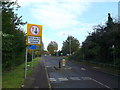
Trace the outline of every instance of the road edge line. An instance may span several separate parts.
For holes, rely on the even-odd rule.
[[[114,76],[118,76],[116,77],[120,76],[120,75],[114,74],[106,71],[102,71],[102,69],[97,69],[92,67],[92,69],[96,70],[97,71],[104,72],[102,73],[109,74]]]
[[[44,60],[44,64],[45,72],[47,77],[49,89],[51,90],[51,87],[48,74],[47,69],[45,66],[45,62]]]
[[[92,78],[90,79],[97,83],[103,86],[112,90],[115,90],[110,87],[96,80]]]

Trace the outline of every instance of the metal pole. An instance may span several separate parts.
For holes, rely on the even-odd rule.
[[[61,68],[61,61],[59,59],[59,68]]]
[[[70,57],[71,55],[71,36],[70,38]]]
[[[113,55],[114,65],[115,67],[115,52],[113,52]]]
[[[33,54],[34,50],[32,50],[32,63],[31,67],[33,68]]]
[[[27,67],[27,54],[28,50],[26,46],[26,55],[25,64],[25,68],[24,79],[26,79]]]
[[[113,50],[113,55],[114,65],[115,67],[115,52]]]
[[[112,46],[113,50],[113,63],[115,67],[115,54],[114,47],[115,49],[114,45]]]
[[[41,46],[41,51],[40,49],[41,53],[41,58],[42,56],[42,52],[43,46]]]

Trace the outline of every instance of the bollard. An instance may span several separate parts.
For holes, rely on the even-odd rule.
[[[61,61],[59,59],[59,68],[61,68]]]
[[[66,62],[66,60],[64,58],[62,61],[62,66],[65,66]]]

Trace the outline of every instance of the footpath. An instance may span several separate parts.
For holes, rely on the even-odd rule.
[[[26,88],[39,88],[37,89],[42,88],[48,88],[46,89],[50,90],[50,85],[48,79],[47,73],[44,63],[44,59],[43,61],[42,57],[38,64],[33,70],[30,76],[27,77],[24,83],[24,85],[23,89]]]

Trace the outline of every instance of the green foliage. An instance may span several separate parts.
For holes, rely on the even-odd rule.
[[[100,25],[96,26],[95,26],[93,30],[95,30],[91,33],[89,33],[89,37],[88,35],[86,39],[82,44],[81,50],[77,50],[79,51],[76,53],[75,52],[75,56],[71,56],[72,58],[70,59],[73,59],[77,57],[79,57],[78,59],[84,60],[84,59],[88,61],[92,61],[105,63],[109,63],[117,65],[120,65],[120,54],[119,56],[120,52],[120,23],[115,21],[114,22],[110,15],[109,13],[108,16],[108,20],[105,26]],[[112,47],[114,44],[114,48]]]
[[[27,62],[33,61],[32,60],[32,55],[28,53],[27,56]]]
[[[62,54],[63,52],[59,50],[57,53],[58,53],[58,56],[62,56]]]
[[[26,23],[22,22],[21,15],[21,17],[17,17],[17,14],[14,14],[14,9],[12,8],[15,8],[14,6],[14,2],[2,2],[2,70],[4,71],[9,70],[18,65],[19,65],[24,62],[25,50],[25,33],[21,30],[20,29],[20,25],[24,25]],[[16,9],[17,8],[18,8],[17,6]]]
[[[7,72],[2,73],[2,88],[6,88],[4,89],[11,88],[20,88],[21,86],[24,82],[24,70],[25,64],[22,64],[18,66],[12,70],[11,70]],[[41,57],[38,57],[33,59],[33,63],[32,65],[32,62],[29,62],[26,64],[32,66],[33,65],[33,69],[35,67],[36,67],[39,62],[40,58]],[[32,70],[30,67],[29,67],[27,71],[27,76],[29,76],[31,74]]]
[[[58,45],[55,41],[51,41],[47,47],[47,49],[51,55],[53,55],[57,52],[58,46]]]
[[[75,53],[79,48],[80,44],[78,40],[72,36],[68,36],[67,40],[66,40],[63,42],[62,51],[64,55],[70,54],[70,47],[71,49],[71,54]]]
[[[69,55],[69,60],[74,60],[79,61],[83,58],[82,55],[80,47],[75,53],[70,56]]]
[[[49,52],[49,53],[53,55],[54,53],[55,48],[54,47],[53,45],[48,45],[47,49]]]

